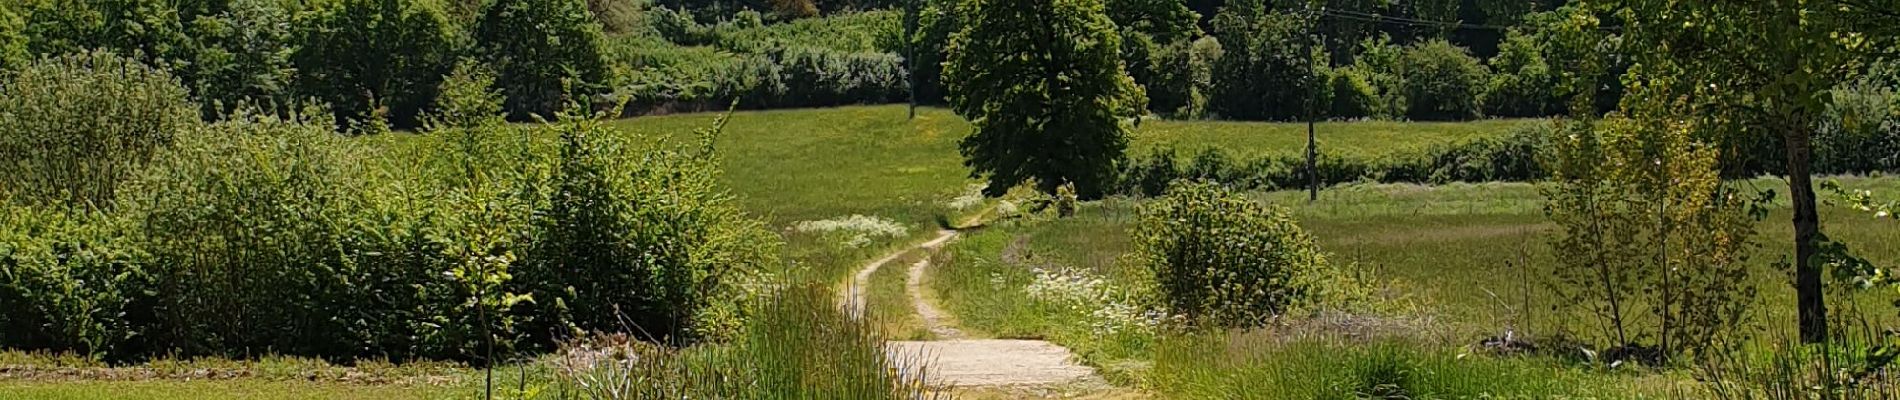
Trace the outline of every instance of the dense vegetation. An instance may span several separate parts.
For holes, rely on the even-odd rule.
[[[241,110],[211,124],[197,124],[175,80],[104,52],[38,62],[4,84],[19,102],[53,107],[37,113],[4,113],[22,118],[69,117],[97,103],[134,107],[77,132],[121,133],[138,141],[108,146],[97,157],[51,158],[32,141],[8,148],[23,170],[43,173],[10,175],[35,183],[53,176],[82,190],[7,184],[7,241],[0,245],[1,296],[13,303],[0,318],[0,332],[10,347],[77,351],[111,359],[136,359],[160,354],[237,356],[264,352],[331,357],[446,358],[493,362],[496,350],[544,348],[577,331],[634,329],[656,339],[720,338],[735,335],[744,308],[736,291],[756,287],[778,269],[774,236],[736,209],[716,180],[711,127],[692,145],[666,145],[614,131],[580,113],[544,127],[514,127],[493,122],[444,126],[405,148],[372,147],[334,135],[327,119],[308,111],[284,118]],[[55,88],[143,90],[99,96],[134,99],[171,97],[168,101],[66,102]],[[45,126],[49,123],[13,118],[5,127],[7,137],[28,141]],[[83,201],[63,201],[74,194],[92,196]]]

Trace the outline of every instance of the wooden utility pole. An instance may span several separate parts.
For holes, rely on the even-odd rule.
[[[1307,32],[1303,41],[1308,62],[1306,62],[1306,77],[1307,81],[1306,106],[1307,137],[1308,141],[1307,152],[1307,169],[1309,176],[1309,203],[1316,202],[1320,184],[1319,172],[1317,168],[1317,149],[1315,123],[1317,111],[1319,105],[1316,99],[1319,88],[1318,78],[1313,64],[1318,60],[1313,58],[1314,42],[1317,41],[1315,29],[1318,23],[1318,18],[1312,11],[1312,7],[1309,2],[1306,8],[1308,20],[1305,28]]]
[[[918,102],[917,93],[919,82],[916,65],[917,56],[916,41],[915,37],[920,20],[918,2],[923,0],[905,0],[904,27],[904,39],[907,53],[905,63],[907,68],[909,107],[909,119],[915,119]]]

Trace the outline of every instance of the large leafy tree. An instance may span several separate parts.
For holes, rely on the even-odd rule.
[[[1693,119],[1706,139],[1732,144],[1779,140],[1785,156],[1783,170],[1791,187],[1795,243],[1794,272],[1802,340],[1825,341],[1827,328],[1819,252],[1826,239],[1822,233],[1810,169],[1816,118],[1826,109],[1828,91],[1871,54],[1892,49],[1893,35],[1878,33],[1899,22],[1892,0],[1614,0],[1604,3],[1626,23],[1626,39],[1638,62],[1631,75],[1646,90],[1664,91],[1691,101],[1675,111]]]
[[[504,107],[514,119],[524,119],[533,114],[549,116],[563,108],[566,95],[585,96],[600,92],[608,82],[608,67],[602,52],[602,31],[600,25],[590,14],[584,0],[501,0],[491,5],[478,24],[475,36],[480,43],[482,59],[497,71],[497,84],[507,98]]]
[[[299,47],[291,56],[301,94],[330,102],[342,123],[383,118],[397,126],[415,126],[421,109],[433,100],[439,83],[454,61],[456,39],[451,24],[432,0],[339,0],[321,4],[296,18],[295,41]]]
[[[1224,54],[1213,66],[1213,94],[1209,107],[1224,117],[1251,120],[1291,120],[1305,117],[1313,91],[1319,83],[1309,75],[1318,68],[1313,63],[1322,62],[1325,57],[1315,57],[1308,51],[1316,51],[1316,45],[1310,34],[1313,21],[1305,15],[1268,12],[1261,3],[1239,2],[1221,12],[1214,21],[1213,34],[1223,46]]]
[[[1043,192],[1053,193],[1063,183],[1073,183],[1081,197],[1099,197],[1109,184],[1127,145],[1128,119],[1146,107],[1143,92],[1126,73],[1118,58],[1121,41],[1114,23],[1106,16],[1102,0],[973,0],[963,4],[964,27],[951,39],[944,76],[952,109],[975,124],[974,132],[959,144],[973,176],[988,176],[987,194],[999,195],[1014,186],[1034,179]]]

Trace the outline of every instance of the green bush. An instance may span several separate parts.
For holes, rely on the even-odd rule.
[[[1213,64],[1221,58],[1222,52],[1219,41],[1210,36],[1190,41],[1176,41],[1160,48],[1153,56],[1151,78],[1145,86],[1149,95],[1149,107],[1158,112],[1171,114],[1176,117],[1190,119],[1203,117],[1207,109],[1208,96],[1212,89]]]
[[[1832,94],[1833,100],[1819,120],[1815,139],[1814,170],[1826,173],[1843,173],[1864,174],[1874,172],[1900,172],[1900,97],[1892,87],[1882,87],[1873,82],[1862,82],[1835,89]]]
[[[28,53],[39,55],[54,55],[92,51],[97,49],[108,50],[150,64],[156,64],[160,61],[185,61],[190,59],[191,43],[185,31],[188,15],[177,7],[176,2],[160,0],[17,0],[11,2],[23,20]]]
[[[1444,40],[1434,40],[1407,47],[1402,58],[1402,67],[1404,79],[1404,94],[1407,100],[1406,116],[1416,120],[1466,120],[1480,117],[1479,103],[1484,89],[1487,73],[1482,65],[1463,48],[1455,46]]]
[[[1404,116],[1409,108],[1404,89],[1407,83],[1403,72],[1404,49],[1390,42],[1389,37],[1383,35],[1363,40],[1359,43],[1359,52],[1355,57],[1352,69],[1364,74],[1370,86],[1378,93],[1379,106],[1374,109],[1382,111],[1374,117],[1384,119],[1397,119]]]
[[[590,331],[629,331],[654,339],[723,337],[735,331],[741,296],[732,292],[776,262],[775,236],[737,209],[730,195],[718,187],[711,142],[720,127],[701,132],[700,147],[643,150],[594,119],[573,119],[559,124],[560,148],[559,164],[552,172],[548,209],[537,212],[540,236],[523,273],[545,313],[564,317],[562,324]]]
[[[1542,44],[1532,36],[1513,29],[1499,45],[1499,53],[1487,61],[1493,73],[1484,92],[1482,103],[1485,115],[1509,117],[1537,117],[1550,115],[1562,111],[1564,106],[1555,94],[1557,77],[1546,63]]]
[[[208,118],[215,118],[239,108],[243,104],[267,106],[293,103],[291,91],[293,71],[290,61],[292,49],[290,24],[293,12],[277,0],[230,0],[223,11],[213,15],[202,15],[189,22],[195,48],[193,58],[188,64],[174,67],[188,85]]]
[[[300,95],[316,98],[332,105],[339,126],[349,126],[376,119],[385,119],[397,127],[415,127],[422,110],[433,101],[440,80],[450,69],[458,51],[456,35],[449,20],[432,0],[333,0],[317,3],[309,12],[299,13],[294,22],[296,50],[291,56]]]
[[[81,210],[62,211],[0,203],[0,302],[8,305],[0,308],[0,342],[13,349],[71,351],[97,358],[137,350],[144,326],[134,321],[150,318],[150,289],[146,255],[124,239],[123,232],[105,214]]]
[[[1142,206],[1140,223],[1131,231],[1135,244],[1132,261],[1150,271],[1168,312],[1205,326],[1228,327],[1255,327],[1270,319],[1322,304],[1346,289],[1327,259],[1284,209],[1274,206],[1264,206],[1240,194],[1211,183],[1174,183],[1163,197]]]
[[[156,152],[170,144],[177,133],[193,129],[198,122],[195,106],[187,100],[185,89],[169,73],[102,50],[43,59],[0,79],[0,170],[0,199],[10,192],[14,200],[55,204],[86,204],[102,207],[109,205],[119,184],[136,173]]]
[[[479,44],[480,58],[496,71],[496,85],[506,97],[504,106],[513,120],[527,120],[536,115],[546,118],[565,107],[568,101],[590,102],[593,96],[604,93],[611,84],[609,67],[603,53],[601,26],[588,14],[584,0],[500,0],[491,5],[478,22],[474,35]]]
[[[767,106],[805,107],[851,104],[878,104],[899,101],[905,97],[908,82],[901,57],[886,53],[846,53],[806,47],[790,47],[767,52],[777,65],[776,69],[781,75],[776,79],[785,86],[784,93],[776,97],[756,100]]]
[[[13,3],[0,4],[0,72],[20,67],[26,63],[30,56],[27,50],[27,43],[28,37],[24,33],[25,20],[14,9]]]
[[[1354,67],[1335,68],[1328,76],[1330,95],[1326,97],[1330,100],[1326,116],[1335,119],[1355,119],[1372,118],[1383,114],[1380,108],[1382,104],[1377,91],[1372,85],[1366,73]]]
[[[182,354],[211,354],[235,356],[266,349],[289,354],[354,354],[356,348],[337,314],[363,298],[351,296],[349,281],[338,278],[350,266],[343,246],[346,232],[339,228],[361,205],[362,174],[351,161],[352,146],[333,134],[329,125],[237,115],[202,132],[180,137],[178,145],[157,159],[149,170],[125,190],[122,201],[140,229],[141,247],[153,254],[153,276],[158,293],[156,325],[148,335]]]
[[[1357,182],[1414,183],[1440,184],[1454,182],[1528,181],[1545,178],[1547,174],[1539,160],[1540,151],[1552,135],[1549,123],[1529,124],[1501,137],[1476,139],[1450,144],[1438,145],[1382,157],[1342,156],[1322,152],[1317,162],[1320,185],[1327,186]],[[1121,164],[1118,183],[1119,193],[1140,196],[1159,196],[1170,182],[1179,179],[1214,181],[1233,188],[1274,190],[1308,187],[1312,179],[1304,156],[1287,155],[1262,157],[1255,159],[1233,159],[1218,149],[1207,149],[1182,162],[1176,159],[1184,157],[1173,149],[1160,148]]]

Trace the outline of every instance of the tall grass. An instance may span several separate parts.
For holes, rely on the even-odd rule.
[[[1545,360],[1460,355],[1451,350],[1397,339],[1351,340],[1328,337],[1287,339],[1271,331],[1172,335],[1158,345],[1150,386],[1165,396],[1187,398],[1256,399],[1344,399],[1549,398],[1604,394],[1601,381]]]
[[[928,375],[920,355],[897,354],[887,357],[884,339],[874,322],[850,318],[835,305],[827,289],[816,285],[803,285],[780,292],[763,302],[757,316],[738,341],[729,345],[706,345],[684,348],[673,348],[608,339],[571,344],[560,358],[558,371],[566,389],[586,399],[726,398],[761,399],[924,399],[945,397],[924,384]]]

